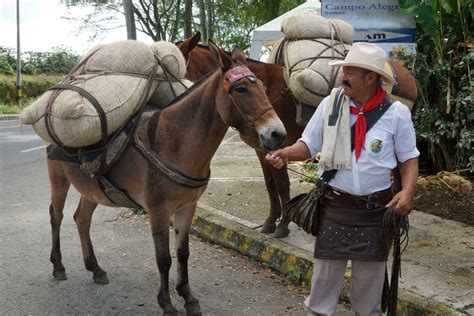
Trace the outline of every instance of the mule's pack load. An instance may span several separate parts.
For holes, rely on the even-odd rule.
[[[37,134],[46,141],[60,146],[77,148],[97,143],[117,130],[131,117],[151,98],[154,103],[159,103],[160,95],[155,95],[170,89],[162,88],[157,91],[157,86],[169,78],[175,81],[184,77],[185,69],[185,62],[179,50],[172,43],[160,42],[155,43],[150,46],[140,42],[127,40],[99,46],[93,48],[85,55],[73,71],[58,85],[54,86],[21,113],[21,120],[23,124],[32,124]]]
[[[313,12],[307,12],[291,16],[283,20],[281,28],[286,37],[273,50],[269,61],[279,63],[284,66],[284,77],[291,91],[299,101],[314,107],[318,106],[322,99],[328,95],[333,87],[337,86],[340,78],[340,71],[328,66],[328,60],[342,60],[351,46],[354,35],[353,27],[345,21],[339,20],[329,20]]]
[[[169,102],[188,89],[193,83],[186,79],[184,79],[186,72],[186,63],[184,57],[178,47],[172,43],[164,41],[154,42],[150,47],[153,53],[157,59],[160,66],[158,69],[158,85],[148,101],[148,104],[159,108],[163,108],[167,106]]]

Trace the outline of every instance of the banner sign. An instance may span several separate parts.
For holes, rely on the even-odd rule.
[[[378,0],[374,1],[366,0],[322,0],[322,5],[321,12],[324,17],[330,19],[340,19],[349,23],[354,27],[355,33],[354,42],[369,42],[374,43],[384,48],[389,55],[393,57],[401,57],[403,55],[416,53],[416,25],[414,19],[406,15],[400,8],[398,0]]]

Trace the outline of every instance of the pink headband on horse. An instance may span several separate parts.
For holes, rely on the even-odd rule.
[[[251,82],[256,83],[257,79],[255,75],[249,68],[242,66],[237,66],[227,71],[224,76],[224,81],[223,83],[225,92],[228,93],[231,91],[234,84],[243,78],[248,78]]]

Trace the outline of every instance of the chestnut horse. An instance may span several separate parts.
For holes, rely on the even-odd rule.
[[[274,168],[264,159],[266,153],[258,144],[258,140],[247,135],[241,135],[242,140],[255,149],[261,165],[270,202],[270,210],[261,230],[262,233],[275,233],[274,236],[278,238],[286,237],[289,233],[285,204],[290,198],[290,184],[286,166],[278,170]],[[276,64],[263,63],[251,59],[247,59],[248,66],[266,86],[266,92],[271,103],[287,130],[287,139],[284,146],[291,145],[299,139],[304,128],[298,125],[296,121],[296,100],[289,91],[283,76],[283,66]],[[193,81],[212,71],[216,67],[207,46],[198,45],[201,33],[197,32],[194,36],[175,44],[180,48],[187,62],[187,69],[186,78]],[[417,89],[415,80],[408,70],[400,63],[393,61],[388,61],[398,82],[392,90],[397,96],[414,102],[417,96]],[[281,217],[281,221],[276,225],[276,220]]]
[[[269,215],[264,222],[261,232],[266,234],[275,233],[274,236],[280,238],[288,236],[289,232],[284,205],[290,198],[290,184],[286,167],[278,170],[272,167],[265,159],[266,151],[260,147],[258,139],[250,135],[245,135],[241,133],[240,136],[244,142],[254,148],[261,165],[265,180],[266,187],[270,201],[270,210]],[[285,127],[287,134],[287,138],[283,146],[287,146],[295,142],[301,135],[304,128],[296,124],[296,111],[295,100],[287,90],[287,85],[283,78],[283,67],[279,65],[259,62],[251,59],[247,59],[247,65],[266,86],[266,93],[272,105]],[[216,66],[209,51],[209,46],[198,45],[200,38],[200,34],[198,31],[194,36],[176,44],[180,49],[187,61],[187,69],[185,77],[190,80],[194,81],[214,70]],[[283,219],[276,225],[277,220],[281,217]]]
[[[263,86],[247,68],[245,54],[237,49],[232,58],[211,42],[210,51],[219,69],[199,82],[165,109],[153,113],[138,124],[133,146],[129,147],[105,175],[115,186],[125,191],[132,200],[146,209],[150,216],[150,223],[161,284],[157,300],[166,315],[178,313],[171,301],[169,289],[169,272],[172,262],[169,243],[169,227],[172,216],[176,240],[175,244],[178,266],[177,293],[184,298],[186,314],[201,315],[200,303],[191,292],[188,279],[189,237],[191,224],[198,200],[205,190],[209,176],[210,162],[230,125],[235,127],[244,135],[256,137],[260,140],[260,145],[267,150],[278,148],[286,137],[284,126],[271,106]],[[82,172],[77,164],[47,159],[47,163],[52,193],[50,211],[53,242],[51,256],[54,277],[59,281],[67,278],[61,258],[60,243],[60,228],[66,196],[71,183],[80,192],[81,198],[74,217],[80,237],[86,270],[92,271],[94,281],[103,284],[108,283],[107,275],[98,265],[90,237],[91,218],[98,204],[114,207],[122,206],[110,201],[99,187],[98,181]]]

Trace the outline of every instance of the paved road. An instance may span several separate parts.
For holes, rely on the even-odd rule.
[[[78,200],[78,194],[72,189],[66,206],[62,229],[63,260],[69,280],[60,282],[55,281],[51,276],[52,268],[49,259],[51,241],[48,209],[49,205],[49,184],[46,171],[44,142],[35,135],[30,127],[23,127],[23,132],[18,121],[0,121],[0,171],[1,179],[0,220],[0,315],[103,314],[110,315],[155,314],[159,309],[156,299],[159,281],[148,224],[143,217],[135,216],[128,210],[99,207],[94,215],[91,233],[99,263],[109,276],[110,284],[104,286],[93,283],[92,276],[83,266],[80,244],[72,216]],[[192,237],[191,244],[190,275],[192,289],[200,300],[204,314],[219,315],[230,314],[264,315],[281,314],[289,312],[294,315],[304,315],[301,304],[305,295],[292,290],[283,284],[281,278],[258,265],[234,253]],[[173,303],[183,312],[183,301],[173,290]],[[176,281],[175,263],[170,277],[173,289]]]

